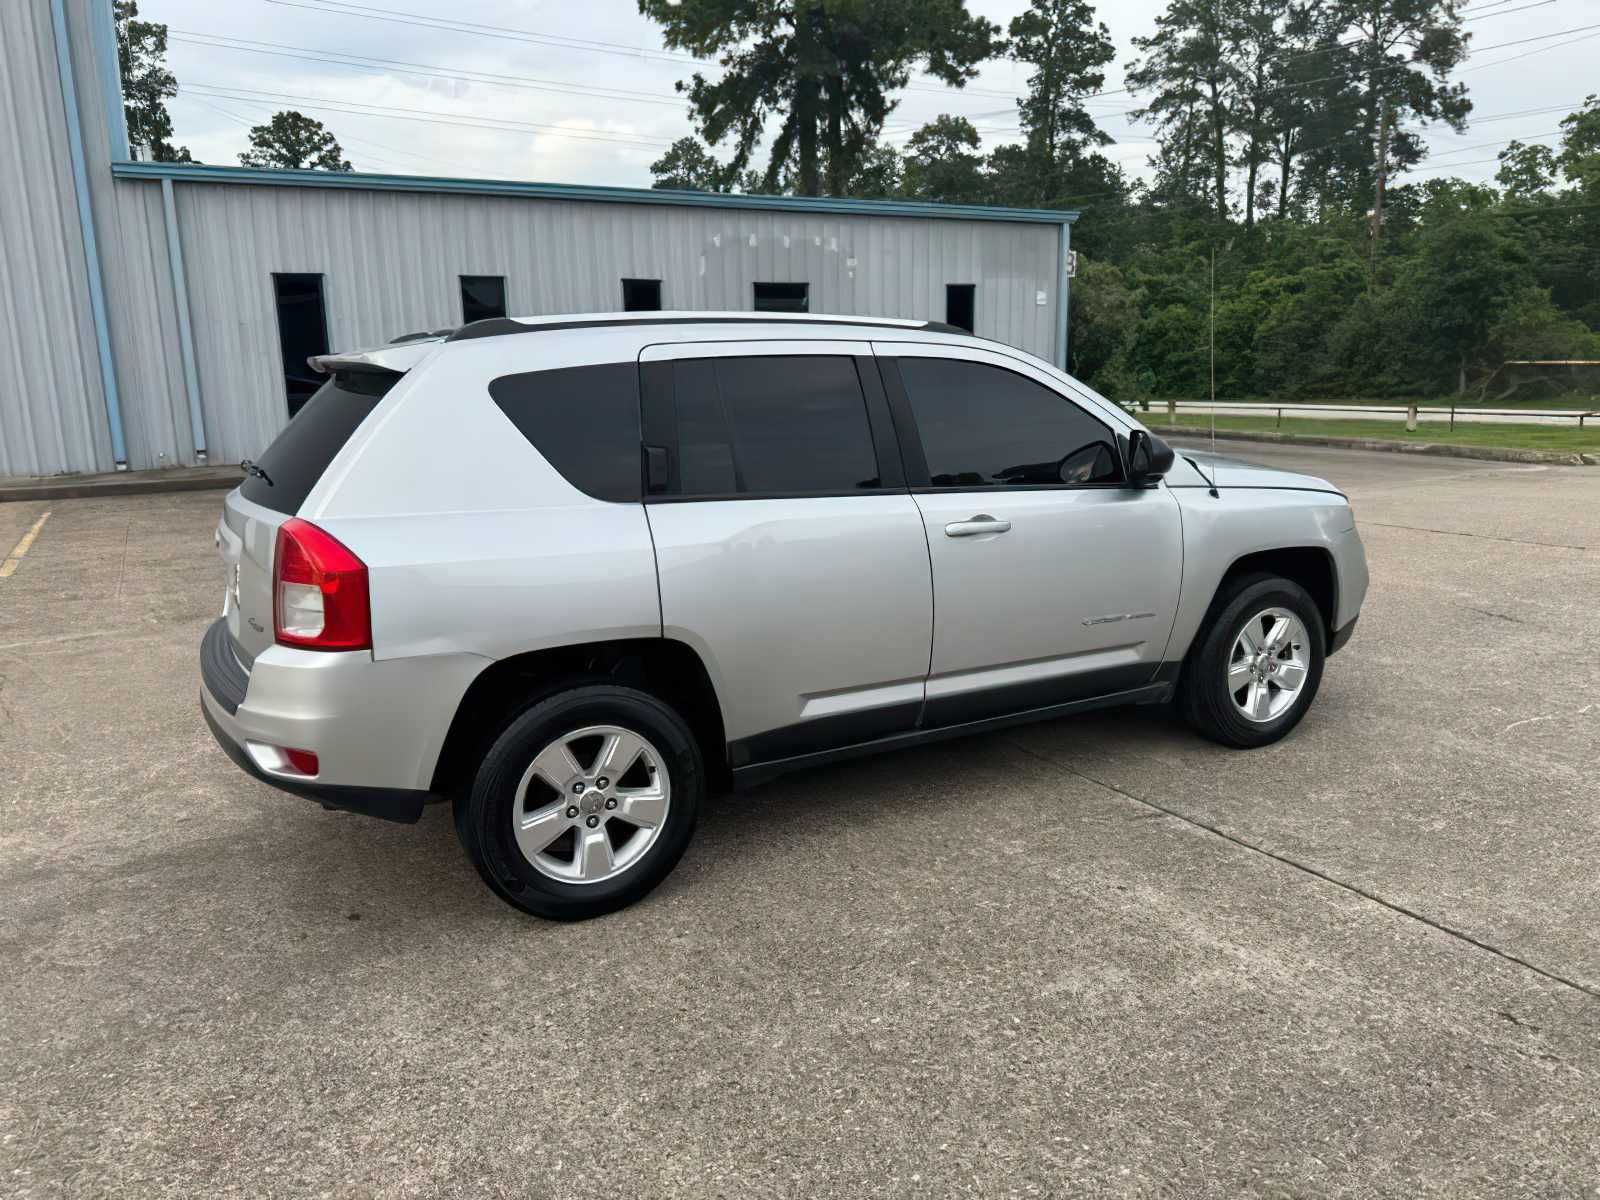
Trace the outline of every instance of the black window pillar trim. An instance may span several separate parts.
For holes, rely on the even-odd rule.
[[[929,487],[931,480],[925,456],[896,357],[879,355],[876,361],[899,448],[907,485],[913,489]]]

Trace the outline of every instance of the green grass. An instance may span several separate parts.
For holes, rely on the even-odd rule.
[[[1449,408],[1453,403],[1461,412],[1476,409],[1514,411],[1518,409],[1600,411],[1600,394],[1572,393],[1553,398],[1529,399],[1514,398],[1500,402],[1487,400],[1480,404],[1469,403],[1450,396],[1416,399],[1416,403],[1423,407]],[[1354,406],[1391,408],[1404,408],[1411,401],[1405,400],[1350,397],[1289,399],[1280,397],[1242,396],[1219,396],[1219,403],[1240,404],[1257,404],[1268,407],[1284,404],[1311,404],[1331,406]],[[1151,400],[1149,412],[1158,414],[1165,410],[1166,400]],[[1198,404],[1206,402],[1203,397],[1179,397],[1174,398],[1181,404]]]
[[[1453,433],[1446,422],[1421,421],[1416,432],[1407,432],[1402,421],[1347,419],[1310,419],[1285,416],[1280,425],[1275,418],[1229,415],[1216,416],[1216,429],[1237,432],[1273,431],[1310,436],[1354,437],[1502,448],[1590,451],[1600,450],[1600,419],[1588,423],[1580,433],[1574,421],[1570,426],[1472,423],[1458,422]],[[1179,425],[1186,429],[1210,429],[1209,414],[1179,413]],[[1159,429],[1166,419],[1163,411],[1138,414]]]

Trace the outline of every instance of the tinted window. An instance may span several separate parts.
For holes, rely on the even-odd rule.
[[[460,276],[463,318],[463,323],[506,316],[505,289],[504,276],[467,276]]]
[[[490,383],[490,396],[521,433],[573,486],[596,498],[616,502],[638,501],[641,494],[641,445],[637,364],[617,363],[558,369],[502,377]]]
[[[758,282],[753,285],[753,306],[755,311],[796,312],[808,312],[808,283],[768,283]]]
[[[880,486],[865,402],[853,359],[843,356],[757,356],[678,361],[674,368],[674,395],[677,421],[680,491],[684,496],[813,492],[843,493]]]
[[[307,361],[309,357],[328,354],[329,345],[321,274],[273,274],[275,303],[289,417],[293,417],[324,382],[324,377],[312,370]]]
[[[291,515],[298,512],[307,495],[337,453],[401,375],[388,371],[340,371],[322,385],[302,407],[256,462],[273,482],[247,475],[241,489],[247,499],[278,512]]]
[[[960,487],[1117,482],[1121,477],[1112,431],[1059,394],[1015,372],[970,361],[903,357],[898,363],[934,486]]]
[[[652,279],[632,279],[624,278],[622,282],[624,311],[656,311],[661,309],[661,281]]]
[[[975,284],[947,284],[946,289],[947,294],[946,323],[971,333],[975,328]]]

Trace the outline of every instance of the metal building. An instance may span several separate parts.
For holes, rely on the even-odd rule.
[[[949,321],[1065,364],[1071,212],[722,194],[136,162],[130,158],[117,74],[111,0],[20,0],[0,29],[0,350],[0,477],[234,461],[262,450],[310,387],[302,365],[306,353],[365,346],[484,315],[614,311],[628,307],[717,310],[784,309]]]

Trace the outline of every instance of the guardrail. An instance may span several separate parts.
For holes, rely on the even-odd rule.
[[[1256,415],[1275,414],[1275,427],[1281,428],[1285,412],[1292,417],[1304,414],[1336,414],[1335,419],[1352,414],[1375,414],[1384,419],[1403,418],[1408,431],[1414,431],[1421,420],[1447,420],[1450,431],[1454,431],[1458,418],[1469,424],[1491,417],[1510,424],[1557,425],[1574,420],[1578,429],[1583,431],[1588,421],[1600,419],[1600,410],[1558,409],[1486,409],[1475,406],[1390,406],[1347,404],[1323,404],[1294,402],[1278,404],[1237,401],[1169,401],[1119,403],[1125,410],[1136,416],[1164,409],[1171,420],[1176,421],[1180,412],[1228,415]]]

